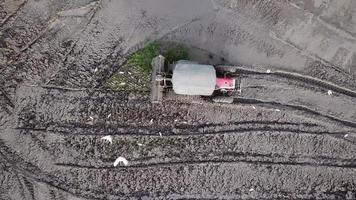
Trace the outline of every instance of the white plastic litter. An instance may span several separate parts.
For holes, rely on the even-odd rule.
[[[112,145],[112,140],[113,140],[112,136],[108,135],[109,136],[105,136],[101,138],[101,140],[105,140],[111,143]]]
[[[94,70],[95,74],[98,70],[98,68],[95,68]]]
[[[249,191],[250,192],[254,191],[254,189],[252,188],[250,188]]]
[[[94,120],[94,118],[90,116],[89,118],[92,120]]]
[[[280,112],[280,110],[279,109],[275,109],[275,111]]]
[[[120,71],[119,74],[124,74],[124,72]]]
[[[334,93],[330,90],[328,90],[327,94],[330,95],[332,95]]]
[[[109,118],[111,117],[111,113],[106,117]]]
[[[268,68],[266,72],[268,73],[271,73],[271,70],[269,69]]]
[[[162,139],[162,134],[163,133],[159,132],[159,135]]]
[[[128,164],[128,162],[126,158],[120,156],[120,157],[117,158],[113,164],[115,167],[120,163],[123,163],[126,167]]]
[[[153,123],[153,119],[151,119],[150,121],[151,125]]]
[[[138,146],[145,146],[141,143],[137,143]]]
[[[254,106],[251,107],[254,109],[256,109],[256,107]]]
[[[345,134],[344,137],[346,138],[350,135],[347,134]]]
[[[119,84],[122,85],[122,86],[127,84],[124,82],[123,82]]]

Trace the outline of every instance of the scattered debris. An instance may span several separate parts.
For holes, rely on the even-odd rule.
[[[101,140],[105,140],[111,143],[112,145],[112,140],[113,140],[112,136],[108,135],[109,136],[105,136],[101,138]]]
[[[126,158],[119,156],[121,157],[118,157],[115,161],[113,165],[116,167],[119,163],[123,163],[126,167],[128,164],[128,162]]]
[[[332,95],[334,93],[330,90],[328,90],[327,93],[328,95]]]
[[[268,68],[266,72],[268,73],[271,73],[271,70],[269,69]]]
[[[87,120],[87,124],[93,125],[94,123],[94,118],[90,116]]]

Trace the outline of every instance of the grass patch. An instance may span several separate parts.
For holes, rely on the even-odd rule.
[[[128,60],[127,63],[132,66],[136,67],[142,72],[147,74],[150,72],[151,68],[151,63],[153,58],[159,54],[159,50],[160,46],[158,43],[151,43],[147,45],[142,49],[133,54]]]
[[[150,81],[151,65],[152,59],[160,54],[163,55],[168,63],[172,63],[181,60],[188,60],[189,58],[188,48],[181,44],[161,44],[155,42],[147,44],[143,49],[136,52],[129,57],[126,64],[117,72],[106,81],[105,85],[109,88],[116,90],[143,90],[150,91]]]
[[[116,73],[112,76],[106,81],[105,86],[113,90],[126,90],[145,91],[149,91],[150,87],[150,77],[151,77],[149,73],[144,73],[136,67],[132,67],[132,66],[127,64],[123,66],[121,70]]]
[[[185,46],[181,44],[177,44],[169,47],[168,48],[165,52],[162,52],[163,56],[165,57],[168,63],[171,63],[175,62],[179,60],[188,60],[189,58],[188,48]]]

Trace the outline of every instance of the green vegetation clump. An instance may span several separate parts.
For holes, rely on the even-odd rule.
[[[147,46],[133,54],[128,60],[128,64],[132,66],[136,67],[142,72],[147,74],[150,72],[151,68],[151,63],[153,58],[159,54],[159,44],[155,43],[151,43],[147,45]]]
[[[151,65],[152,59],[160,54],[166,58],[167,63],[171,63],[175,62],[179,60],[188,60],[189,58],[188,48],[183,45],[179,44],[161,44],[154,42],[148,44],[142,49],[136,52],[129,57],[126,64],[116,73],[107,80],[105,85],[109,88],[116,90],[141,90],[148,91],[150,88],[150,81]]]
[[[189,55],[187,47],[181,44],[177,44],[179,45],[174,45],[169,47],[166,52],[163,52],[163,55],[166,59],[168,63],[172,63],[177,61],[180,60],[187,60],[189,59]]]

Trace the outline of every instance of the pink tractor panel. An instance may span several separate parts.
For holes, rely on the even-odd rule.
[[[226,77],[224,78],[217,78],[216,81],[216,89],[234,90],[235,88],[235,79],[231,78],[226,78]]]

